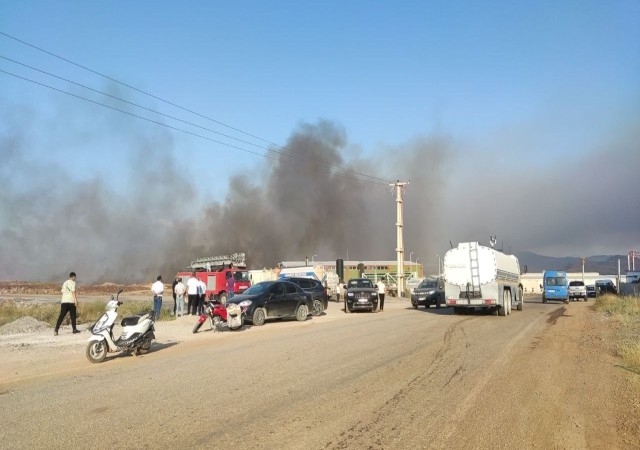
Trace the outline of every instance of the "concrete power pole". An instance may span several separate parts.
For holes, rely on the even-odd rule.
[[[397,288],[399,296],[404,297],[405,293],[404,266],[404,256],[403,233],[403,194],[406,186],[410,182],[400,182],[399,180],[394,183],[389,184],[389,186],[395,189],[397,210],[397,220],[396,224],[397,230],[397,246],[396,250],[397,254]]]
[[[584,283],[585,266],[586,257],[581,257],[582,269],[582,280]]]

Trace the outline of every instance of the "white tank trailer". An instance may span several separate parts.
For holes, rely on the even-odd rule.
[[[494,249],[480,245],[476,242],[465,242],[450,250],[444,255],[444,268],[443,277],[445,281],[445,295],[447,306],[453,306],[455,314],[461,314],[470,309],[486,309],[497,312],[501,316],[506,316],[510,314],[512,307],[522,311],[523,305],[523,288],[521,282],[519,260],[513,255],[507,255]]]

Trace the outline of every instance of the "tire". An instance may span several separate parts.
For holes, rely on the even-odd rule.
[[[518,293],[519,295],[517,300],[519,300],[519,302],[516,308],[518,311],[522,311],[523,309],[523,305],[524,301],[523,292],[522,288],[519,288]]]
[[[219,295],[219,302],[224,305],[226,305],[228,297],[226,292],[224,292]]]
[[[91,341],[88,345],[86,351],[86,355],[88,359],[91,363],[98,363],[103,362],[106,357],[107,353],[107,346],[105,341]]]
[[[150,349],[152,344],[152,340],[150,339],[148,339],[142,346],[138,347],[137,352],[137,354],[142,355],[143,355],[149,352]]]
[[[264,308],[259,307],[254,310],[252,317],[252,324],[256,326],[260,326],[264,325],[266,318],[266,313],[264,309]]]
[[[198,332],[199,328],[200,329],[204,322],[198,322],[194,327],[192,332],[194,333],[194,334]]]
[[[315,316],[319,316],[323,314],[324,308],[322,303],[320,300],[316,299],[317,300],[313,300],[312,307],[312,315]]]
[[[498,315],[501,316],[507,316],[508,312],[507,299],[507,291],[503,289],[503,293],[502,304],[498,309]]]
[[[508,291],[507,306],[507,315],[510,315],[512,310],[512,296],[511,291]]]
[[[441,308],[441,303],[439,297],[436,301],[436,308],[439,309]]]
[[[306,321],[309,313],[308,307],[306,305],[302,304],[300,305],[299,305],[297,310],[296,313],[296,320],[301,321]]]
[[[412,306],[413,306],[415,310],[416,308],[417,310],[418,306],[417,302],[412,301]]]

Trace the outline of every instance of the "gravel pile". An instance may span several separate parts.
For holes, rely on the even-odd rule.
[[[7,335],[24,333],[28,333],[46,330],[51,329],[50,325],[46,323],[29,316],[27,316],[19,319],[10,323],[0,326],[0,335]]]

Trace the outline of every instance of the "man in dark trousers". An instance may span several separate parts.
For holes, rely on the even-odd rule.
[[[175,316],[176,314],[177,298],[175,290],[175,288],[179,281],[179,277],[176,275],[172,284],[172,290],[174,302],[173,315]]]
[[[386,287],[382,279],[380,279],[377,284],[377,289],[379,301],[379,303],[378,307],[380,312],[383,312],[384,308],[384,303],[386,291]]]
[[[75,272],[70,272],[69,279],[64,282],[61,291],[62,295],[60,313],[55,326],[54,335],[57,336],[60,327],[65,316],[69,311],[73,333],[75,334],[80,332],[76,327],[77,302],[76,287],[76,276]]]

